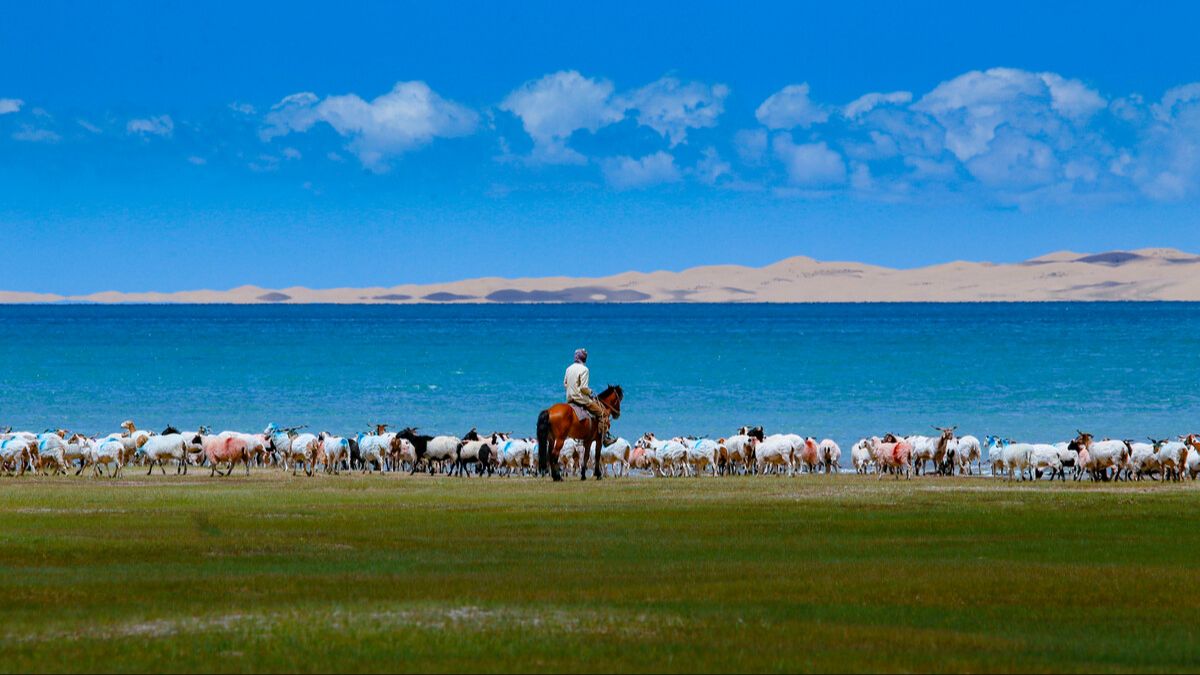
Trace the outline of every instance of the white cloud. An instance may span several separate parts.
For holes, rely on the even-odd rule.
[[[228,105],[229,109],[242,115],[251,116],[257,113],[256,107],[248,103],[234,102]]]
[[[80,127],[93,134],[100,134],[102,131],[102,129],[95,125],[84,119],[81,118],[76,120],[76,122]]]
[[[913,109],[931,115],[946,131],[946,146],[962,162],[986,152],[999,127],[1007,125],[1027,135],[1047,134],[1060,135],[1069,132],[1069,124],[1083,124],[1093,114],[1104,107],[1105,101],[1100,95],[1076,80],[1069,80],[1052,73],[1037,73],[1007,68],[996,68],[985,71],[972,71],[940,84],[913,105]]]
[[[203,166],[207,164],[207,160],[201,156],[188,156],[187,161],[191,164],[197,166]]]
[[[146,136],[172,137],[175,124],[169,115],[155,116],[157,117],[132,119],[127,122],[126,129],[127,133]]]
[[[24,101],[20,99],[8,98],[0,98],[0,115],[8,114],[18,112],[24,104]]]
[[[1200,101],[1200,81],[1172,88],[1165,93],[1161,102],[1153,107],[1155,118],[1161,121],[1170,122],[1181,112],[1185,111],[1191,106]]]
[[[62,139],[59,134],[51,130],[47,129],[34,127],[30,125],[22,125],[20,129],[12,134],[12,139],[25,142],[55,143]]]
[[[1152,106],[1152,118],[1148,125],[1138,129],[1141,137],[1132,152],[1126,152],[1111,164],[1111,170],[1131,179],[1141,193],[1153,199],[1162,200],[1179,200],[1200,195],[1200,82],[1175,87],[1166,92],[1159,103]]]
[[[788,133],[776,134],[772,144],[775,155],[784,164],[791,184],[804,187],[820,187],[844,184],[846,177],[845,163],[840,154],[828,146],[825,142],[802,144],[795,144]]]
[[[1073,120],[1084,121],[1107,105],[1106,100],[1098,93],[1079,81],[1064,78],[1058,74],[1046,72],[1039,75],[1049,89],[1051,98],[1051,108],[1060,114]]]
[[[329,96],[322,100],[312,93],[306,92],[290,95],[276,104],[266,116],[267,125],[259,134],[266,141],[293,132],[306,132],[319,122],[326,123],[341,136],[349,139],[348,149],[356,155],[366,168],[380,172],[388,170],[388,160],[439,138],[461,137],[473,133],[478,125],[479,115],[468,108],[438,96],[424,81],[398,82],[391,91],[368,102],[354,94]]]
[[[697,163],[693,173],[703,183],[709,185],[715,185],[733,177],[732,165],[721,158],[717,150],[712,147],[706,147],[701,154],[701,158]]]
[[[285,147],[281,152],[283,157],[288,160],[298,160],[302,158],[302,153],[295,148],[291,147]]]
[[[585,157],[567,145],[572,134],[580,130],[594,132],[605,126],[623,120],[625,112],[621,104],[613,100],[613,85],[608,81],[588,78],[573,70],[553,73],[536,80],[527,82],[509,94],[500,105],[501,109],[520,118],[525,130],[533,140],[534,146],[531,159],[536,162],[551,164],[581,164],[587,162]]]
[[[636,117],[639,124],[650,128],[669,140],[670,146],[674,147],[685,141],[688,128],[710,128],[716,126],[717,118],[722,114],[724,99],[729,95],[729,88],[722,84],[708,85],[698,82],[682,83],[674,77],[666,77],[634,91],[624,98],[627,108],[637,110]]]
[[[823,106],[815,103],[809,98],[809,84],[803,83],[798,85],[789,85],[767,98],[756,110],[756,117],[760,123],[773,130],[801,127],[806,128],[827,121],[830,112]]]
[[[673,156],[663,151],[637,159],[627,156],[622,156],[601,160],[601,167],[604,175],[609,184],[619,190],[643,188],[663,183],[678,182],[681,178],[680,172],[675,164]]]
[[[1015,189],[1027,189],[1050,184],[1059,178],[1059,162],[1049,145],[1012,130],[1004,129],[997,133],[991,144],[988,152],[974,156],[965,165],[968,171],[983,184],[992,187]]]
[[[902,91],[887,93],[868,93],[848,104],[843,109],[843,116],[850,119],[854,119],[882,105],[902,105],[910,103],[913,97],[912,92]]]
[[[740,159],[745,163],[755,165],[760,164],[764,161],[768,145],[768,133],[762,129],[747,129],[738,131],[734,137],[735,149]]]

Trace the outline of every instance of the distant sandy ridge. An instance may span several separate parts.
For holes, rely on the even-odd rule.
[[[853,262],[831,262],[796,256],[761,268],[727,265],[697,267],[678,272],[628,272],[601,278],[548,277],[508,279],[492,277],[437,284],[384,287],[317,289],[298,287],[274,289],[246,285],[228,290],[123,293],[113,291],[73,296],[0,290],[0,303],[224,303],[245,304],[364,303],[368,304],[625,302],[648,303],[673,302],[941,302],[972,301],[1200,301],[1200,256],[1167,247],[1091,254],[1060,251],[1015,264],[958,261],[913,269],[895,269]]]

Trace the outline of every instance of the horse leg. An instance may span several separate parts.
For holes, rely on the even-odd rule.
[[[601,480],[603,477],[602,459],[604,438],[597,431],[597,436],[595,442],[596,448],[595,452],[594,469],[593,473],[596,480]]]

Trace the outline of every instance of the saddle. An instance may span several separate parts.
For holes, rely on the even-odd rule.
[[[575,403],[569,403],[568,404],[576,415],[577,421],[589,420],[593,417],[591,412],[582,406]]]

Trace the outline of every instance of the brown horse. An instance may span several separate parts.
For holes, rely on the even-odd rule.
[[[554,481],[562,481],[558,460],[565,441],[569,438],[579,441],[583,446],[583,459],[581,463],[581,479],[586,480],[588,454],[594,443],[596,446],[594,476],[598,481],[602,478],[601,459],[601,447],[603,443],[599,430],[590,417],[580,422],[570,404],[560,403],[540,412],[537,422],[537,433],[539,456],[539,475],[545,475],[548,463]],[[607,409],[614,420],[620,417],[623,391],[619,385],[609,385],[596,399]]]

